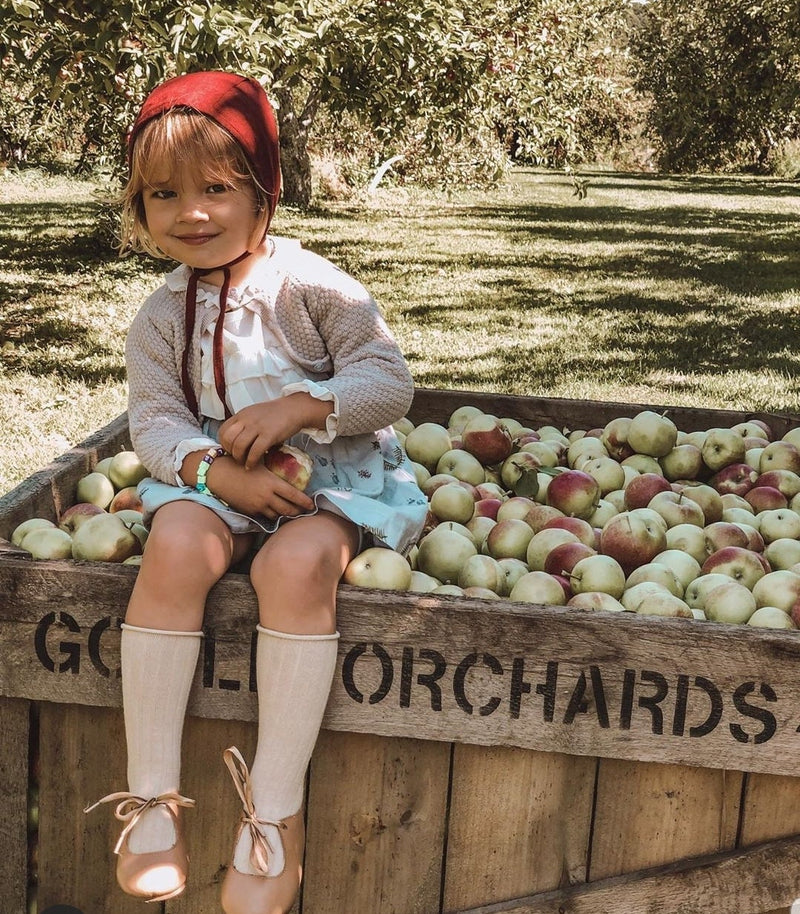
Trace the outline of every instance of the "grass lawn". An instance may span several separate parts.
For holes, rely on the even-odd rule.
[[[388,189],[363,202],[327,205],[306,214],[280,208],[273,231],[299,238],[362,280],[379,300],[419,385],[562,397],[800,412],[800,184],[755,178],[633,175],[599,172],[590,176],[588,197],[579,201],[564,175],[518,170],[501,190],[451,197]],[[120,259],[96,240],[94,229],[103,208],[96,185],[28,172],[0,176],[0,494],[125,409],[123,350],[126,328],[144,296],[158,284],[165,265],[145,258]]]

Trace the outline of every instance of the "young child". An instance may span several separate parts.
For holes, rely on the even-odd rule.
[[[116,816],[125,823],[117,847],[117,879],[124,891],[152,902],[177,896],[185,887],[188,861],[182,834],[182,810],[195,804],[179,793],[182,725],[198,656],[206,595],[227,569],[256,547],[249,574],[259,606],[257,645],[258,744],[250,772],[235,746],[223,754],[244,808],[222,890],[225,914],[278,914],[289,910],[299,889],[304,841],[303,784],[331,686],[337,653],[336,589],[346,565],[369,540],[404,552],[419,535],[428,507],[390,425],[407,411],[414,391],[409,371],[373,299],[358,282],[295,242],[267,234],[280,192],[279,149],[275,120],[264,90],[256,81],[226,72],[199,72],[166,81],[147,98],[128,138],[130,175],[124,196],[124,246],[180,262],[134,318],[127,342],[130,429],[135,450],[152,475],[139,486],[150,534],[122,631],[122,685],[128,759],[128,789],[98,802],[117,802]],[[313,457],[311,483],[305,494],[266,469],[264,453],[286,441]]]

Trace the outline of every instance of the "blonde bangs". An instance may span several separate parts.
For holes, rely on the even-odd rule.
[[[266,205],[267,194],[257,181],[241,146],[226,130],[207,117],[188,110],[176,109],[146,124],[136,139],[131,156],[130,178],[123,194],[120,250],[145,251],[161,258],[164,254],[154,246],[147,230],[143,198],[144,192],[166,181],[176,180],[186,167],[198,171],[203,181],[209,184],[218,183],[237,188],[251,187],[255,195],[259,213],[264,212],[263,227],[260,220],[259,229],[265,232],[269,221],[269,209]]]

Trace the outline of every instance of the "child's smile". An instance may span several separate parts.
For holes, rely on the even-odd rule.
[[[157,182],[143,192],[148,231],[160,250],[172,258],[193,268],[207,269],[224,265],[234,260],[246,251],[255,249],[253,236],[257,221],[255,197],[249,189],[218,183],[207,184],[201,175],[185,171]]]

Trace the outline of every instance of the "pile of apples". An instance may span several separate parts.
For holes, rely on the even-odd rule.
[[[421,538],[406,557],[384,548],[370,548],[349,563],[344,581],[368,587],[526,602],[786,629],[800,628],[800,428],[792,429],[777,441],[767,423],[756,420],[686,434],[667,416],[650,409],[611,420],[603,428],[569,431],[550,426],[531,428],[514,419],[491,416],[475,406],[463,406],[452,414],[447,425],[403,419],[394,426],[429,502],[428,519]]]
[[[56,523],[48,519],[36,517],[21,522],[12,533],[11,542],[30,553],[34,559],[69,559],[139,564],[148,533],[142,522],[142,504],[137,492],[137,484],[149,473],[133,450],[122,450],[113,456],[100,461],[92,471],[79,479],[76,489],[75,503],[64,510]]]

